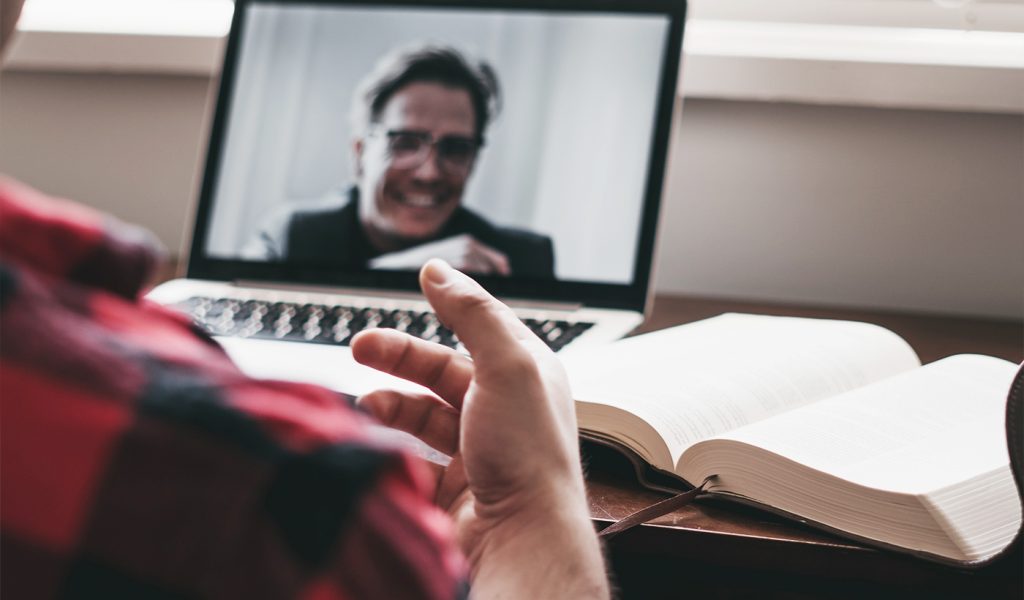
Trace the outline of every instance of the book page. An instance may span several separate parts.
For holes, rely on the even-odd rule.
[[[869,488],[913,494],[923,494],[952,486],[1006,466],[1009,460],[1005,436],[1005,400],[1017,367],[1012,362],[988,356],[960,355],[934,362],[921,368],[728,433],[719,437],[757,446],[805,466]]]
[[[685,449],[696,442],[918,366],[919,360],[906,342],[888,330],[870,324],[830,320],[730,314],[616,342],[594,350],[565,357],[575,400],[614,406],[633,413],[655,428],[668,445],[674,464]]]
[[[733,494],[851,535],[963,563],[987,560],[1005,548],[1018,532],[1021,521],[1020,498],[1011,472],[1005,434],[1006,396],[1017,368],[1013,363],[988,356],[958,355],[776,416],[693,445],[676,465],[676,471],[689,481],[715,474],[711,491]]]

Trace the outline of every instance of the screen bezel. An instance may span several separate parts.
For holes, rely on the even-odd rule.
[[[414,8],[462,8],[478,10],[505,10],[659,14],[669,17],[668,38],[664,48],[637,245],[631,283],[623,284],[473,275],[492,294],[511,299],[519,298],[643,312],[650,283],[656,230],[664,182],[686,10],[686,0],[391,0],[379,3],[339,0],[237,0],[225,51],[217,101],[210,133],[186,275],[189,279],[256,282],[274,284],[415,292],[419,290],[416,272],[372,270],[349,271],[283,262],[258,262],[209,257],[206,249],[215,192],[219,178],[232,100],[235,92],[239,53],[249,7],[258,5],[349,6],[360,8],[409,7]]]

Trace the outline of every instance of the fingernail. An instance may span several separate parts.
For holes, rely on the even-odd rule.
[[[431,259],[424,267],[424,274],[426,279],[435,285],[442,285],[447,283],[451,280],[452,268],[446,262],[440,259]]]

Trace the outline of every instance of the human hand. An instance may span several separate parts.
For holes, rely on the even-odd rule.
[[[479,241],[470,234],[461,234],[455,236],[422,244],[407,249],[386,254],[371,260],[368,265],[372,268],[397,269],[420,268],[432,258],[440,258],[455,268],[465,271],[483,274],[494,274],[506,276],[511,274],[508,258],[505,254]]]
[[[393,330],[371,330],[356,336],[351,347],[359,362],[428,387],[437,396],[378,390],[361,398],[360,403],[387,425],[410,433],[453,458],[447,469],[437,466],[437,502],[453,516],[457,540],[471,563],[474,595],[507,594],[511,597],[607,597],[608,590],[598,543],[589,518],[579,458],[574,408],[563,368],[552,352],[507,308],[467,277],[440,261],[430,261],[420,273],[421,287],[440,319],[455,331],[473,358]]]

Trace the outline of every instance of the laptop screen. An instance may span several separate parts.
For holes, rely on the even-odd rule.
[[[227,52],[189,267],[189,277],[414,290],[416,270],[431,256],[442,257],[504,295],[615,305],[642,302],[649,276],[682,29],[682,2],[493,2],[426,3],[270,2],[239,0]]]

